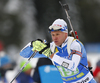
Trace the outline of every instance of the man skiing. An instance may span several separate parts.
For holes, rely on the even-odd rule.
[[[96,82],[90,72],[88,67],[87,56],[85,49],[82,43],[78,40],[68,36],[68,30],[67,23],[62,19],[56,19],[53,23],[49,28],[49,32],[50,32],[52,38],[52,42],[50,44],[50,48],[45,48],[49,45],[45,43],[44,43],[40,40],[36,40],[32,42],[31,43],[32,47],[33,45],[32,50],[33,52],[38,51],[39,53],[39,54],[44,55],[52,60],[52,61],[57,68],[60,73],[61,77],[63,81],[63,83],[96,83]],[[37,56],[38,58],[38,53],[37,55],[36,53],[35,57]],[[24,55],[22,54],[20,55],[24,57]],[[25,48],[22,50],[23,51]],[[28,56],[29,58],[29,55]]]

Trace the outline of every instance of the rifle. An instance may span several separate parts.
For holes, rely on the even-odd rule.
[[[67,16],[67,18],[69,22],[71,28],[70,35],[74,37],[76,39],[78,39],[77,31],[74,31],[70,18],[70,17],[68,13],[69,8],[68,4],[62,4],[59,0],[59,2],[65,11],[65,12]]]

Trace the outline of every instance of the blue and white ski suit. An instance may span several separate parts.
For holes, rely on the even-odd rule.
[[[80,41],[73,39],[72,41],[69,41],[71,37],[67,37],[67,38],[61,46],[61,47],[56,46],[53,41],[52,43],[51,41],[50,46],[52,52],[55,53],[52,59],[51,59],[54,64],[57,68],[60,73],[61,77],[63,81],[63,83],[96,83],[96,82],[93,77],[88,68],[87,55],[85,49],[83,45]],[[21,50],[20,55],[24,57],[25,58],[29,58],[33,53],[31,45],[31,43],[28,44]],[[45,55],[37,53],[34,57],[35,58],[47,57]],[[70,44],[68,43],[70,42]]]
[[[55,48],[54,53],[55,53],[52,59],[52,60],[54,63],[54,64],[57,68],[61,75],[61,77],[63,81],[63,83],[96,83],[96,82],[93,77],[88,68],[87,57],[85,49],[83,45],[80,41],[76,40],[73,40],[71,44],[70,45],[69,50],[70,48],[71,53],[69,55],[67,46],[68,44],[68,39],[71,37],[67,37],[67,38],[63,44],[62,43],[61,47],[55,46]],[[51,50],[54,43],[53,41],[51,44]]]

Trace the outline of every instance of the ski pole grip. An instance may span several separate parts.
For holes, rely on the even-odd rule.
[[[47,46],[38,53],[42,54],[43,51],[50,47],[50,43],[46,43]]]

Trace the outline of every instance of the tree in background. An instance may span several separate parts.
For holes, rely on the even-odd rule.
[[[5,46],[6,47],[7,47],[13,44],[19,47],[19,49],[23,46],[27,44],[29,42],[37,38],[44,39],[46,39],[49,43],[50,39],[50,34],[46,31],[48,31],[48,27],[51,25],[54,20],[58,18],[63,18],[66,22],[67,20],[66,15],[63,9],[59,3],[59,0],[6,0],[1,0],[0,3],[0,40],[2,40]],[[99,17],[100,11],[99,12],[100,7],[100,3],[99,0],[60,0],[63,3],[68,3],[70,10],[69,9],[69,14],[71,18],[72,24],[75,30],[77,30],[79,37],[80,40],[84,42],[100,42],[99,34],[100,30],[99,28],[100,24],[99,22],[100,20],[100,15]],[[68,23],[69,32],[70,31],[70,27]]]
[[[99,24],[100,20],[100,4],[99,0],[76,0],[76,3],[78,7],[80,13],[81,19],[81,23],[82,21],[81,25],[82,23],[81,30],[82,30],[84,34],[83,34],[85,37],[86,38],[82,41],[87,42],[100,42],[100,37],[99,39],[100,31],[100,22]]]

